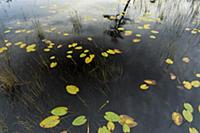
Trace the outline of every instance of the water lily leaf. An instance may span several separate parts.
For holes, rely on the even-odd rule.
[[[59,64],[57,62],[53,62],[50,64],[50,68],[54,68]]]
[[[123,127],[123,132],[126,133],[130,133],[130,127],[126,124],[124,124]]]
[[[108,53],[104,52],[103,52],[100,54],[104,57],[108,57],[109,56]]]
[[[148,90],[149,88],[150,87],[146,84],[141,84],[140,87],[141,90]]]
[[[190,127],[189,128],[189,133],[199,133],[199,132],[196,128]]]
[[[98,130],[98,133],[111,133],[107,128],[106,126],[102,126],[104,127],[100,127]]]
[[[120,119],[119,115],[113,112],[106,112],[104,116],[104,118],[108,121],[115,122],[119,122]]]
[[[82,115],[77,117],[73,120],[72,125],[76,126],[80,126],[86,123],[87,121],[86,117]]]
[[[60,123],[60,119],[59,116],[50,116],[46,118],[40,122],[40,127],[45,128],[52,128],[56,126]]]
[[[188,121],[190,124],[193,120],[193,116],[191,112],[189,111],[183,110],[182,115],[183,113],[183,116],[187,122]]]
[[[88,64],[92,62],[95,56],[94,54],[90,54],[88,58],[87,56],[85,59],[85,63]]]
[[[156,81],[155,80],[151,80],[147,79],[148,80],[144,80],[145,83],[149,85],[156,85]]]
[[[78,93],[79,92],[79,88],[77,86],[73,85],[67,85],[66,87],[66,91],[70,94],[74,95]]]
[[[107,127],[109,131],[114,131],[115,127],[115,124],[113,122],[109,121],[107,124]]]
[[[51,114],[58,116],[62,116],[67,114],[68,112],[68,108],[66,107],[58,107],[54,108],[51,112]]]
[[[167,64],[172,65],[174,62],[172,59],[168,58],[165,60],[166,65]]]
[[[193,113],[194,110],[192,105],[189,103],[184,103],[184,108],[188,111],[192,113]]]
[[[138,43],[141,42],[141,39],[137,38],[132,40],[134,43]]]
[[[190,82],[188,81],[183,81],[183,84],[184,88],[188,89],[189,90],[193,89],[192,88],[192,86]]]
[[[200,81],[196,80],[195,80],[191,82],[191,85],[196,88],[199,88],[200,86]]]
[[[138,125],[136,121],[135,123],[135,120],[131,117],[127,115],[120,115],[120,119],[119,123],[123,126],[125,124],[129,126],[129,128],[132,128]]]
[[[87,54],[83,53],[81,53],[79,57],[81,58],[86,57]]]
[[[174,123],[178,126],[180,126],[182,123],[183,122],[183,118],[181,114],[177,112],[173,112],[172,115],[172,119]]]

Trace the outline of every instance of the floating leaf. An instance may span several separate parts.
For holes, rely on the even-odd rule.
[[[123,52],[118,49],[114,49],[114,52],[118,54],[121,54]]]
[[[35,52],[36,50],[36,44],[32,44],[26,47],[26,52]]]
[[[151,33],[156,34],[160,33],[159,32],[155,30],[151,30]]]
[[[77,86],[73,85],[67,85],[66,87],[66,91],[70,94],[74,95],[78,93],[79,92],[79,88]]]
[[[198,107],[198,111],[200,112],[200,104]]]
[[[87,54],[83,53],[81,53],[79,57],[82,58],[87,56]]]
[[[119,123],[123,126],[124,124],[128,125],[131,129],[132,128],[138,125],[136,121],[135,123],[135,120],[129,116],[127,115],[120,115],[120,119]]]
[[[88,41],[92,41],[93,40],[92,37],[88,37],[87,39]]]
[[[59,64],[57,62],[53,62],[50,64],[50,68],[54,68]]]
[[[184,63],[189,63],[190,61],[191,60],[187,57],[183,57],[182,60]]]
[[[132,40],[134,43],[138,43],[141,42],[141,39],[137,38]]]
[[[177,126],[180,126],[182,124],[183,120],[183,118],[181,114],[177,112],[173,112],[172,115],[172,119]]]
[[[196,80],[195,80],[191,82],[191,85],[196,88],[199,88],[200,86],[200,81]]]
[[[72,125],[76,126],[80,126],[86,123],[87,121],[86,117],[82,115],[77,117],[73,120]]]
[[[194,110],[191,104],[189,103],[184,103],[184,108],[188,111],[192,113],[193,113]]]
[[[40,127],[45,128],[52,128],[56,126],[60,123],[60,119],[59,116],[50,116],[46,118],[40,122]]]
[[[144,26],[144,29],[150,29],[150,24],[144,24],[143,28]]]
[[[108,121],[115,122],[119,122],[120,119],[119,115],[113,112],[106,112],[104,116],[104,118]]]
[[[141,37],[143,35],[139,34],[134,35],[137,37]]]
[[[58,107],[54,108],[51,112],[51,114],[58,116],[62,116],[67,114],[68,112],[68,108],[66,107]]]
[[[110,49],[106,51],[108,54],[113,54],[111,55],[115,54],[115,51]]]
[[[109,121],[107,124],[107,127],[109,131],[114,131],[115,127],[115,124],[113,122]]]
[[[104,52],[103,52],[100,54],[104,57],[108,57],[109,56],[108,53]]]
[[[149,88],[150,87],[146,84],[141,84],[140,87],[141,90],[148,90]]]
[[[98,130],[98,133],[111,133],[107,128],[106,126],[102,126],[104,127],[100,127]]]
[[[126,124],[124,124],[123,127],[123,132],[126,133],[130,133],[130,127]]]
[[[176,80],[176,75],[172,73],[170,73],[170,79],[172,80]]]
[[[156,85],[156,81],[155,80],[151,80],[147,79],[148,80],[144,80],[145,83],[149,85]]]
[[[189,128],[189,133],[199,133],[199,132],[196,128],[190,127]]]
[[[124,33],[125,36],[131,36],[132,35],[132,31],[126,30]]]
[[[194,74],[196,75],[196,77],[200,78],[200,73]]]
[[[190,82],[188,81],[183,81],[184,88],[188,89],[189,90],[193,89],[192,88],[192,86]]]
[[[174,63],[172,59],[168,58],[165,60],[166,65],[167,64],[172,65]]]
[[[152,35],[150,35],[149,38],[154,39],[156,39],[156,36]]]
[[[94,54],[90,54],[88,58],[87,56],[85,59],[85,63],[88,64],[92,62],[95,56]]]
[[[182,115],[183,113],[183,117],[185,118],[185,120],[191,123],[193,120],[193,116],[190,111],[183,110]]]
[[[84,48],[82,46],[78,46],[74,48],[77,50],[80,50]]]

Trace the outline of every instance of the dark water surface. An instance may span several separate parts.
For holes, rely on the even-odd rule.
[[[199,24],[200,20],[199,11],[199,2],[186,0],[159,0],[155,3],[151,3],[147,0],[136,0],[134,4],[130,3],[126,16],[131,20],[122,26],[126,31],[121,33],[122,38],[114,38],[106,33],[114,23],[102,16],[106,14],[113,15],[118,14],[123,10],[126,0],[42,0],[15,0],[8,2],[2,0],[0,3],[0,48],[4,47],[7,43],[11,42],[13,46],[9,46],[7,51],[0,53],[0,77],[3,76],[9,77],[10,73],[16,76],[18,79],[14,90],[8,91],[1,87],[0,100],[0,133],[59,133],[64,130],[74,133],[83,133],[88,132],[87,124],[79,127],[73,127],[71,123],[76,116],[81,115],[85,115],[89,121],[90,132],[93,133],[97,132],[98,128],[106,124],[106,122],[103,117],[106,111],[111,111],[121,114],[125,114],[134,118],[138,125],[131,130],[131,133],[189,133],[188,127],[194,127],[200,131],[200,114],[197,109],[200,103],[200,87],[189,90],[183,87],[182,81],[188,81],[199,80],[198,76],[194,76],[200,72],[200,40],[199,36],[200,32]],[[57,127],[50,129],[42,129],[39,125],[41,120],[50,115],[50,110],[58,106],[67,106],[70,111],[67,118],[62,121]],[[69,50],[68,45],[75,42],[87,49],[96,55],[94,61],[87,65],[82,58],[81,60],[78,53],[73,53],[73,59],[66,59],[66,52]],[[185,122],[180,126],[176,126],[171,119],[172,112],[182,112],[184,103],[190,102],[194,109],[193,115],[194,119],[192,123]],[[14,44],[18,42],[23,42],[28,45],[32,44],[36,44],[37,50],[31,53],[27,53],[25,48],[20,48]],[[69,95],[64,88],[69,84],[77,85],[80,89],[78,96]],[[144,82],[145,78],[155,80],[157,84],[145,91],[140,89],[140,85]],[[101,52],[106,51],[108,49],[118,49],[122,51],[122,54],[111,55],[107,58],[101,57]],[[49,52],[44,52],[45,45],[43,39],[51,40],[55,45],[53,49]],[[58,66],[54,69],[49,68],[50,61],[50,56],[57,56],[54,61],[58,62]],[[171,58],[174,62],[173,66],[165,63],[165,58]],[[174,73],[178,79],[172,81],[170,78],[170,73]],[[188,57],[191,61],[187,63],[182,61],[182,57]],[[120,133],[123,131],[119,125],[116,128],[115,133]],[[136,38],[140,38],[141,42],[135,44],[132,40]],[[145,29],[145,24],[150,24],[150,29]],[[124,35],[128,31],[132,31],[132,35]],[[60,49],[56,48],[60,43],[64,46]],[[152,29],[158,31],[158,34],[152,33]],[[152,40],[151,36],[156,37]]]

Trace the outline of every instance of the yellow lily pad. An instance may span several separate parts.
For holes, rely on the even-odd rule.
[[[52,128],[56,126],[60,123],[60,117],[58,116],[50,116],[46,118],[40,122],[40,127],[45,128]]]
[[[77,86],[73,85],[67,85],[66,87],[66,91],[70,94],[74,95],[78,93],[79,92],[79,88]]]
[[[180,126],[183,122],[183,118],[181,114],[177,112],[173,112],[172,115],[172,119],[174,123],[178,126]]]

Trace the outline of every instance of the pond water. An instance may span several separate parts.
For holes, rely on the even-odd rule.
[[[120,21],[114,19],[123,17],[123,10],[126,5],[128,0],[36,0],[0,0],[0,82],[1,86],[0,101],[0,133],[60,133],[66,131],[72,133],[93,133],[98,132],[99,127],[106,126],[107,122],[104,118],[105,112],[111,111],[121,115],[127,115],[133,118],[137,122],[137,126],[133,127],[130,132],[143,133],[189,133],[189,128],[194,128],[200,131],[200,84],[199,80],[200,76],[200,17],[199,10],[200,2],[193,0],[156,0],[154,4],[147,0],[132,0],[129,4],[124,16],[123,23],[115,24]],[[41,127],[40,122],[51,114],[52,108],[64,106],[69,109],[68,115],[61,117],[61,122],[55,127],[47,129]],[[184,103],[188,103],[192,106],[194,111],[188,113],[193,115],[193,119],[190,123],[181,112],[187,108],[184,108]],[[80,126],[75,126],[71,123],[76,117],[82,115],[86,116],[87,122]],[[182,119],[181,125],[177,126],[172,119],[172,112],[180,113]],[[79,92],[75,96],[66,91],[68,85],[74,85],[79,88]],[[116,122],[114,133],[119,133],[123,132],[122,126]],[[157,83],[144,83],[146,79]],[[147,85],[146,89],[140,86]],[[105,18],[107,15],[109,19]]]

